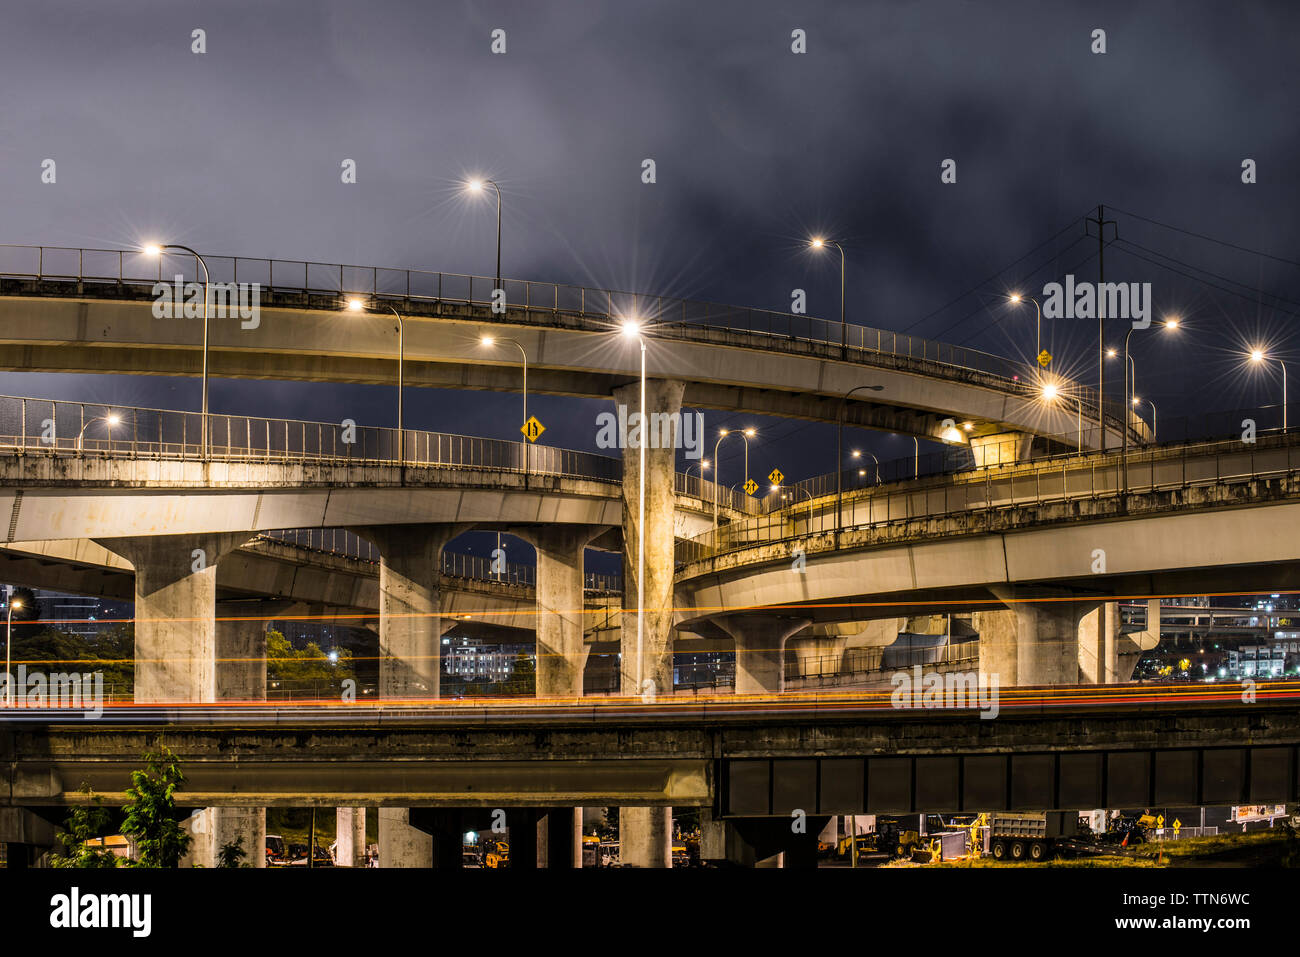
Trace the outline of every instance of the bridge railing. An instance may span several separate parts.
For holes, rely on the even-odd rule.
[[[925,535],[926,523],[1015,508],[1117,496],[1126,488],[1130,494],[1186,489],[1293,475],[1300,471],[1300,432],[1265,431],[1256,433],[1252,442],[1243,442],[1240,433],[1235,438],[1157,446],[1129,453],[1126,485],[1122,458],[1114,455],[1068,456],[1055,459],[995,466],[846,492],[839,510],[833,493],[759,516],[731,522],[691,539],[677,542],[676,556],[679,566],[746,550],[801,540],[809,551],[835,548],[839,533],[874,529],[890,541],[892,526],[907,526]]]
[[[876,486],[1004,467],[999,465],[977,466],[974,451],[958,425],[956,441],[940,450],[879,461],[866,452],[854,457],[852,445],[846,445],[842,453],[853,463],[838,475],[833,472],[786,484],[761,496],[761,509],[766,512],[807,509],[811,500],[836,495],[839,488],[845,495]],[[1130,456],[1157,447],[1156,438],[1167,444],[1220,440],[1243,433],[1242,422],[1249,420],[1256,436],[1280,435],[1285,417],[1281,406],[1266,406],[1160,420],[1158,433],[1148,428],[1141,443],[1130,437]],[[1062,462],[1096,455],[1101,429],[1085,420],[1074,431],[1041,435],[1021,462],[1058,465]],[[1113,454],[1121,451],[1114,434],[1108,433],[1107,453]]]
[[[414,468],[476,469],[557,476],[613,483],[622,481],[622,459],[597,454],[526,443],[407,429],[403,452],[396,429],[341,423],[328,423],[209,413],[209,459],[219,462],[305,462],[342,466],[397,466],[400,460]],[[201,413],[0,395],[0,448],[31,453],[78,456],[199,460],[203,457]],[[759,502],[739,490],[719,486],[719,507],[755,515],[763,510]],[[677,492],[711,502],[715,484],[677,472],[674,485]]]
[[[1015,394],[1032,395],[1038,391],[1036,367],[1027,362],[894,331],[783,312],[576,285],[501,278],[512,322],[521,314],[527,321],[551,324],[562,317],[606,329],[632,316],[652,326],[655,337],[738,344],[735,337],[747,337],[754,346],[789,353],[834,356],[855,362],[951,376],[954,372],[990,377],[988,383]],[[492,277],[408,269],[210,255],[204,255],[211,283],[258,283],[268,294],[341,300],[346,296],[367,297],[420,310],[450,304],[490,309],[498,281]],[[138,251],[17,245],[0,245],[0,279],[75,282],[80,286],[112,284],[120,288],[172,283],[179,274],[186,283],[201,283],[205,275],[196,257],[169,251],[165,257],[150,257]],[[1097,418],[1097,393],[1089,387],[1059,379],[1062,390],[1078,397],[1086,413]],[[1125,410],[1107,400],[1107,416],[1117,423]]]

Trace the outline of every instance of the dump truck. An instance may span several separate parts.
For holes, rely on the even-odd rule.
[[[993,813],[989,820],[989,839],[992,855],[996,860],[1028,861],[1042,861],[1054,856],[1062,846],[1078,835],[1078,816],[1076,812],[1053,811],[1032,813]]]

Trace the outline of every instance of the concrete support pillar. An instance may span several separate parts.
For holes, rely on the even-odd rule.
[[[362,807],[336,809],[336,839],[335,856],[337,866],[356,867],[366,867],[366,809]]]
[[[620,809],[619,828],[619,847],[620,863],[643,868],[671,868],[672,809],[665,807],[624,807]]]
[[[99,544],[131,563],[135,571],[134,630],[135,666],[134,699],[137,703],[209,703],[216,700],[216,634],[215,609],[217,564],[220,558],[249,539],[253,533],[225,533],[195,535],[135,537],[99,540]]]
[[[221,601],[217,606],[215,639],[216,655],[215,675],[217,700],[236,701],[265,701],[267,692],[266,632],[270,621],[281,615],[288,614],[293,606],[288,602],[246,601]]]
[[[376,526],[355,529],[358,534],[375,543],[380,552],[379,641],[380,651],[379,698],[437,698],[439,693],[440,663],[439,576],[441,551],[445,544],[469,526],[448,524],[423,524],[400,526]]]
[[[624,604],[621,638],[620,686],[623,694],[638,695],[648,691],[656,695],[673,694],[672,610],[675,563],[675,470],[677,433],[667,442],[654,426],[658,415],[679,423],[684,382],[652,379],[646,382],[646,408],[642,411],[639,380],[614,390],[614,400],[632,413],[645,412],[648,429],[632,428],[623,455],[622,507]],[[640,867],[671,867],[671,808],[620,808],[620,862]],[[639,528],[641,440],[645,437],[645,528]],[[638,552],[644,535],[644,582],[638,586]],[[639,586],[645,598],[642,610],[637,608]],[[638,641],[638,610],[642,619]]]
[[[806,617],[793,619],[764,614],[743,614],[716,617],[712,620],[735,639],[736,647],[735,693],[740,694],[770,692],[780,692],[783,688],[784,644],[789,637],[807,627],[810,622]]]
[[[677,381],[651,380],[646,383],[647,438],[645,450],[645,529],[639,528],[640,498],[641,429],[632,426],[623,456],[622,500],[625,586],[621,644],[622,663],[621,686],[623,694],[643,694],[646,681],[652,681],[654,695],[673,693],[672,633],[673,577],[675,569],[675,456],[676,433],[666,436],[654,425],[659,416],[672,416],[671,421],[678,422],[684,384]],[[640,412],[640,381],[613,390],[615,401],[629,410],[629,415]],[[638,552],[644,531],[644,604],[641,640],[638,648]]]
[[[980,672],[985,675],[997,674],[1000,686],[1049,685],[1077,684],[1080,680],[1080,627],[1086,617],[1097,610],[1101,603],[1096,598],[1082,599],[1066,595],[1052,595],[1024,590],[998,589],[994,593],[1009,606],[1004,611],[982,612],[977,616],[980,639]],[[1100,647],[1095,638],[1090,641],[1094,648]],[[1094,615],[1094,622],[1100,625],[1100,619]]]
[[[543,527],[512,528],[510,532],[532,544],[536,551],[536,613],[535,620],[537,667],[536,696],[580,697],[583,691],[583,667],[586,656],[584,641],[584,554],[586,545],[607,528],[580,526],[547,526]]]
[[[433,866],[434,858],[433,836],[411,825],[409,820],[410,812],[408,808],[392,808],[380,807],[378,811],[379,839],[379,866],[386,868],[428,868]]]

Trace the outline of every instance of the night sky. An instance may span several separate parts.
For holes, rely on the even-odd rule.
[[[1299,150],[1294,39],[1300,35],[1300,6],[1291,3],[1155,2],[1025,3],[522,2],[49,2],[7,8],[0,37],[0,204],[4,243],[133,248],[148,240],[185,243],[207,253],[492,274],[495,203],[461,189],[467,176],[491,176],[504,191],[504,275],[788,310],[792,288],[807,289],[809,314],[838,318],[838,255],[805,247],[813,233],[840,240],[848,256],[848,320],[1028,359],[1033,353],[1033,308],[1007,306],[1008,291],[1033,293],[1068,273],[1095,280],[1098,248],[1082,221],[1104,202],[1121,238],[1106,250],[1106,279],[1152,283],[1156,314],[1183,317],[1180,334],[1135,334],[1138,391],[1159,404],[1161,420],[1279,401],[1277,369],[1243,368],[1242,349],[1263,342],[1273,355],[1293,355],[1292,326],[1300,309]],[[391,389],[215,380],[212,410],[392,425]],[[0,392],[173,408],[197,408],[199,381],[0,374]],[[834,468],[832,428],[735,414],[706,415],[708,428],[757,424],[751,473],[780,466],[792,480]],[[410,426],[517,439],[515,395],[440,393],[408,397]],[[1096,323],[1058,319],[1042,331],[1059,371],[1096,384]],[[532,403],[554,445],[594,450],[596,401],[539,397]],[[912,453],[906,438],[857,433],[851,441],[889,459]],[[40,182],[43,159],[56,159],[57,184]],[[340,183],[342,160],[357,161],[357,183]],[[641,183],[642,159],[656,160],[657,183]],[[956,159],[957,183],[940,182],[941,162]],[[1258,183],[1243,185],[1241,162],[1256,160]],[[206,30],[207,53],[191,53],[193,29]],[[506,54],[489,51],[496,28],[506,30]],[[807,53],[792,53],[792,30],[806,31]],[[739,443],[722,463],[739,480]],[[1106,54],[1091,52],[1096,28],[1106,30]],[[1118,396],[1118,361],[1107,377]]]

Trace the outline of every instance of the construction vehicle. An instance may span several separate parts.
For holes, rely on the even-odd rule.
[[[509,859],[509,845],[504,841],[488,841],[484,847],[483,862],[484,868],[497,869],[507,867]]]
[[[594,835],[584,835],[581,840],[582,868],[594,868],[600,866],[601,846],[600,838]]]
[[[1078,816],[1076,812],[1052,812],[1031,813],[995,813],[990,817],[989,834],[992,855],[996,860],[1029,861],[1043,861],[1056,854],[1061,846],[1078,835]]]

